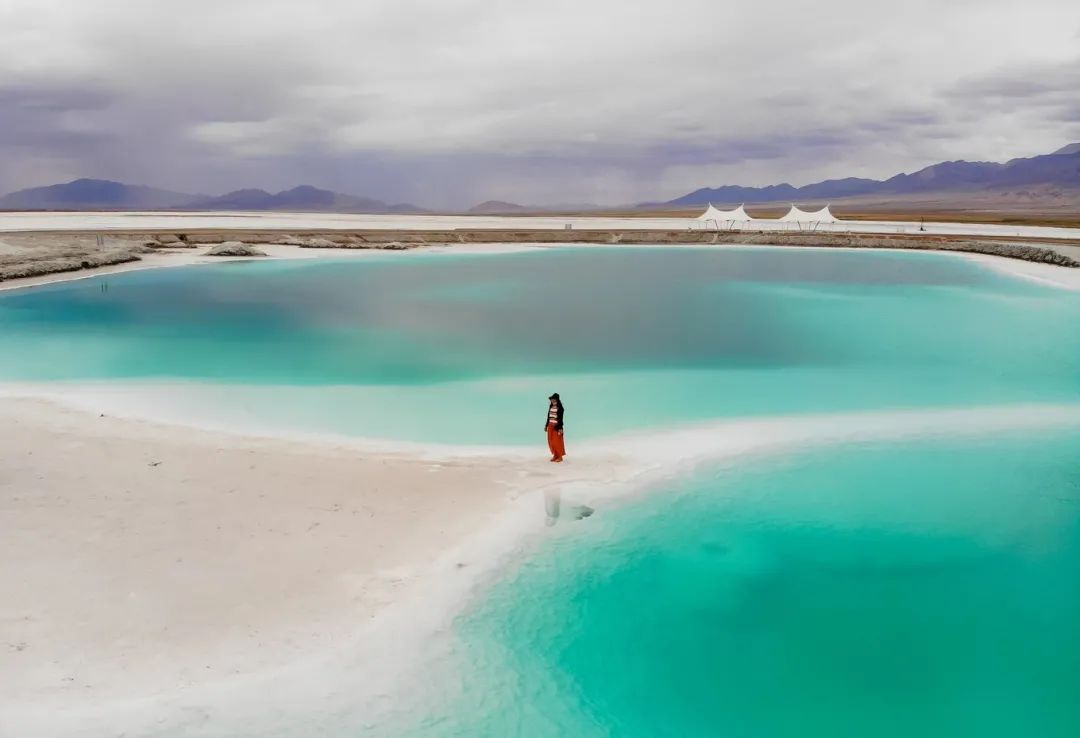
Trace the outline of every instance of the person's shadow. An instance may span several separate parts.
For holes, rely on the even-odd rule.
[[[545,490],[544,494],[545,500],[545,525],[549,527],[554,526],[561,517],[571,520],[579,520],[589,517],[594,513],[594,509],[588,506],[580,504],[571,504],[563,505],[561,490]]]

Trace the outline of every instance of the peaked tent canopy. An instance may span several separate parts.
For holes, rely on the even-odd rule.
[[[828,205],[817,211],[806,211],[802,210],[793,204],[787,214],[780,218],[778,222],[797,223],[836,223],[840,221],[832,215]]]
[[[705,211],[696,219],[705,221],[712,220],[717,220],[722,219],[722,213],[710,203]]]
[[[828,223],[838,223],[839,219],[834,216],[831,212],[829,205],[827,205],[820,210],[816,212],[819,217],[819,222]]]
[[[721,222],[745,222],[751,220],[750,216],[746,212],[743,205],[729,211],[723,211],[716,208],[710,203],[707,209],[702,215],[698,216],[698,220],[713,220]]]
[[[730,211],[720,211],[724,220],[743,222],[751,220],[751,218],[745,210],[743,205],[739,205],[738,207]]]

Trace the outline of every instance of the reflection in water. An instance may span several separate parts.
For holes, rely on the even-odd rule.
[[[1061,327],[1080,324],[1080,294],[1011,279],[961,258],[931,254],[725,249],[561,249],[487,256],[389,257],[374,261],[266,262],[142,271],[109,278],[107,295],[94,282],[78,281],[0,295],[0,381],[104,380],[135,393],[135,379],[147,391],[122,402],[148,414],[193,416],[233,427],[472,445],[536,443],[534,405],[555,383],[572,402],[576,441],[722,417],[848,412],[869,409],[1076,401],[1080,396],[1080,332]]]
[[[545,502],[545,526],[553,527],[562,516],[570,520],[580,520],[591,516],[594,512],[594,508],[581,504],[569,504],[564,507],[562,503],[562,491],[558,488],[544,491]]]
[[[545,490],[544,494],[545,498],[545,513],[546,511],[545,525],[549,527],[554,526],[560,514],[561,502],[561,491],[557,489],[555,490]]]

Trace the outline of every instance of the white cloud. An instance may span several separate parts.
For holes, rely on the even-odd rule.
[[[669,196],[704,185],[809,181],[828,176],[883,176],[941,159],[1023,156],[1055,148],[1077,132],[1078,121],[989,103],[971,80],[1005,79],[1020,69],[1076,69],[1078,8],[1060,0],[914,1],[891,6],[856,1],[747,3],[671,0],[662,3],[616,1],[372,0],[0,0],[0,87],[100,91],[111,103],[89,115],[95,134],[113,134],[113,145],[91,149],[6,146],[0,112],[0,157],[11,161],[0,188],[36,184],[32,158],[42,159],[41,178],[54,175],[59,154],[77,174],[111,176],[212,191],[233,185],[288,185],[300,172],[317,183],[438,206],[468,204],[467,198],[620,202]],[[58,113],[21,111],[19,120],[38,115],[43,129],[58,125]]]

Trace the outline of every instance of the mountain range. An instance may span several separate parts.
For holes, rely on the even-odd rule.
[[[1040,185],[1053,185],[1080,190],[1080,143],[1072,143],[1050,154],[1011,160],[1005,163],[952,161],[935,164],[909,174],[899,174],[885,180],[858,178],[830,179],[797,188],[787,183],[762,187],[747,187],[732,185],[699,189],[663,204],[676,206],[779,202],[814,201],[865,196],[905,196],[928,193],[968,193]]]
[[[410,204],[390,204],[375,199],[348,195],[304,185],[273,194],[260,189],[243,189],[216,196],[180,193],[138,185],[129,185],[107,180],[79,179],[67,183],[21,190],[0,198],[0,210],[207,210],[211,211],[244,210],[311,211],[353,213],[421,213],[423,209]]]
[[[1004,163],[955,161],[944,162],[882,180],[853,177],[827,180],[798,187],[786,183],[761,187],[730,185],[699,189],[664,203],[644,203],[638,208],[703,206],[707,204],[780,203],[872,198],[880,202],[935,195],[954,201],[1017,195],[1029,202],[1054,200],[1068,204],[1080,201],[1080,141],[1046,155],[1014,159]],[[67,183],[21,190],[0,198],[0,210],[234,210],[303,211],[354,213],[421,213],[426,211],[409,203],[391,204],[372,198],[355,196],[304,185],[273,194],[261,189],[242,189],[218,196],[184,193],[99,179],[79,179]],[[593,205],[533,207],[492,199],[471,208],[470,213],[501,214],[547,211],[584,211],[601,209]]]

